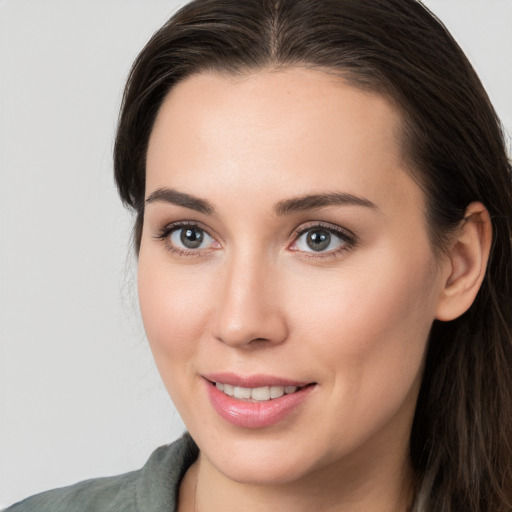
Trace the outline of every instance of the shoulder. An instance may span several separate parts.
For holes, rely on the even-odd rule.
[[[197,457],[198,449],[187,433],[183,437],[170,445],[157,448],[142,469],[117,476],[88,480],[74,485],[38,494],[9,507],[3,512],[171,512],[176,504],[179,485],[184,474]]]
[[[95,479],[81,482],[71,486],[45,492],[31,497],[8,508],[5,512],[68,512],[109,511],[117,510],[125,512],[138,510],[133,506],[136,499],[135,489],[139,471],[135,471],[127,474],[112,477]]]

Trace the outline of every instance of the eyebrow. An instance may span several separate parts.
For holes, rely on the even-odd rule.
[[[185,193],[179,192],[173,189],[167,188],[159,188],[150,194],[145,201],[145,204],[149,204],[155,202],[164,202],[191,209],[207,215],[214,214],[214,207],[207,201]]]
[[[360,206],[369,208],[379,210],[377,206],[372,202],[365,198],[346,193],[322,193],[318,194],[307,195],[280,201],[274,205],[274,210],[277,216],[284,216],[330,206]],[[145,205],[155,202],[164,202],[191,209],[207,215],[212,215],[215,211],[213,205],[207,201],[198,197],[169,188],[159,188],[150,194],[145,201]]]
[[[280,201],[274,206],[275,213],[279,216],[283,216],[330,206],[360,206],[370,208],[378,211],[380,209],[372,202],[365,198],[346,193],[326,193],[322,194],[307,195],[296,198]]]

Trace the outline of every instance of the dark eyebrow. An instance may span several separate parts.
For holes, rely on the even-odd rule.
[[[280,216],[288,215],[293,213],[302,212],[328,206],[343,206],[348,205],[361,206],[379,210],[377,206],[368,199],[345,193],[327,193],[321,194],[308,195],[281,201],[275,204],[274,209],[275,213]]]
[[[181,192],[168,188],[159,188],[150,194],[145,200],[145,204],[149,204],[153,202],[165,202],[191,209],[207,215],[212,214],[214,210],[213,206],[205,200],[196,197],[192,195]]]
[[[351,205],[367,207],[378,210],[377,206],[367,199],[350,194],[344,193],[327,193],[321,194],[307,195],[280,201],[274,205],[274,212],[279,216],[289,215],[293,213],[306,211],[323,207]],[[153,202],[165,202],[191,209],[207,215],[214,213],[214,207],[207,201],[186,193],[180,192],[170,188],[159,188],[153,192],[146,198],[145,203],[149,204]]]

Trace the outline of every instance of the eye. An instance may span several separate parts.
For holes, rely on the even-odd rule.
[[[291,247],[292,250],[300,251],[308,253],[336,253],[341,250],[347,249],[355,245],[355,239],[354,235],[340,228],[328,227],[321,225],[315,225],[308,228],[300,230],[296,235],[296,239]]]
[[[171,224],[164,228],[157,238],[164,241],[169,250],[184,255],[191,253],[221,247],[218,243],[206,230],[195,224]]]
[[[171,232],[169,238],[172,244],[177,247],[181,247],[187,249],[200,249],[206,247],[208,247],[213,240],[204,230],[196,226],[188,226],[176,229]]]

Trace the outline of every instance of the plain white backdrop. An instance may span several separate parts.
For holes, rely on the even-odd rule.
[[[33,493],[93,477],[115,474],[140,467],[155,447],[173,440],[185,429],[160,382],[148,350],[137,307],[135,284],[136,265],[130,247],[131,218],[117,199],[112,177],[113,136],[123,85],[132,61],[149,37],[184,1],[165,0],[0,0],[0,508]],[[512,0],[426,0],[426,4],[445,22],[474,64],[510,135],[512,126]]]

